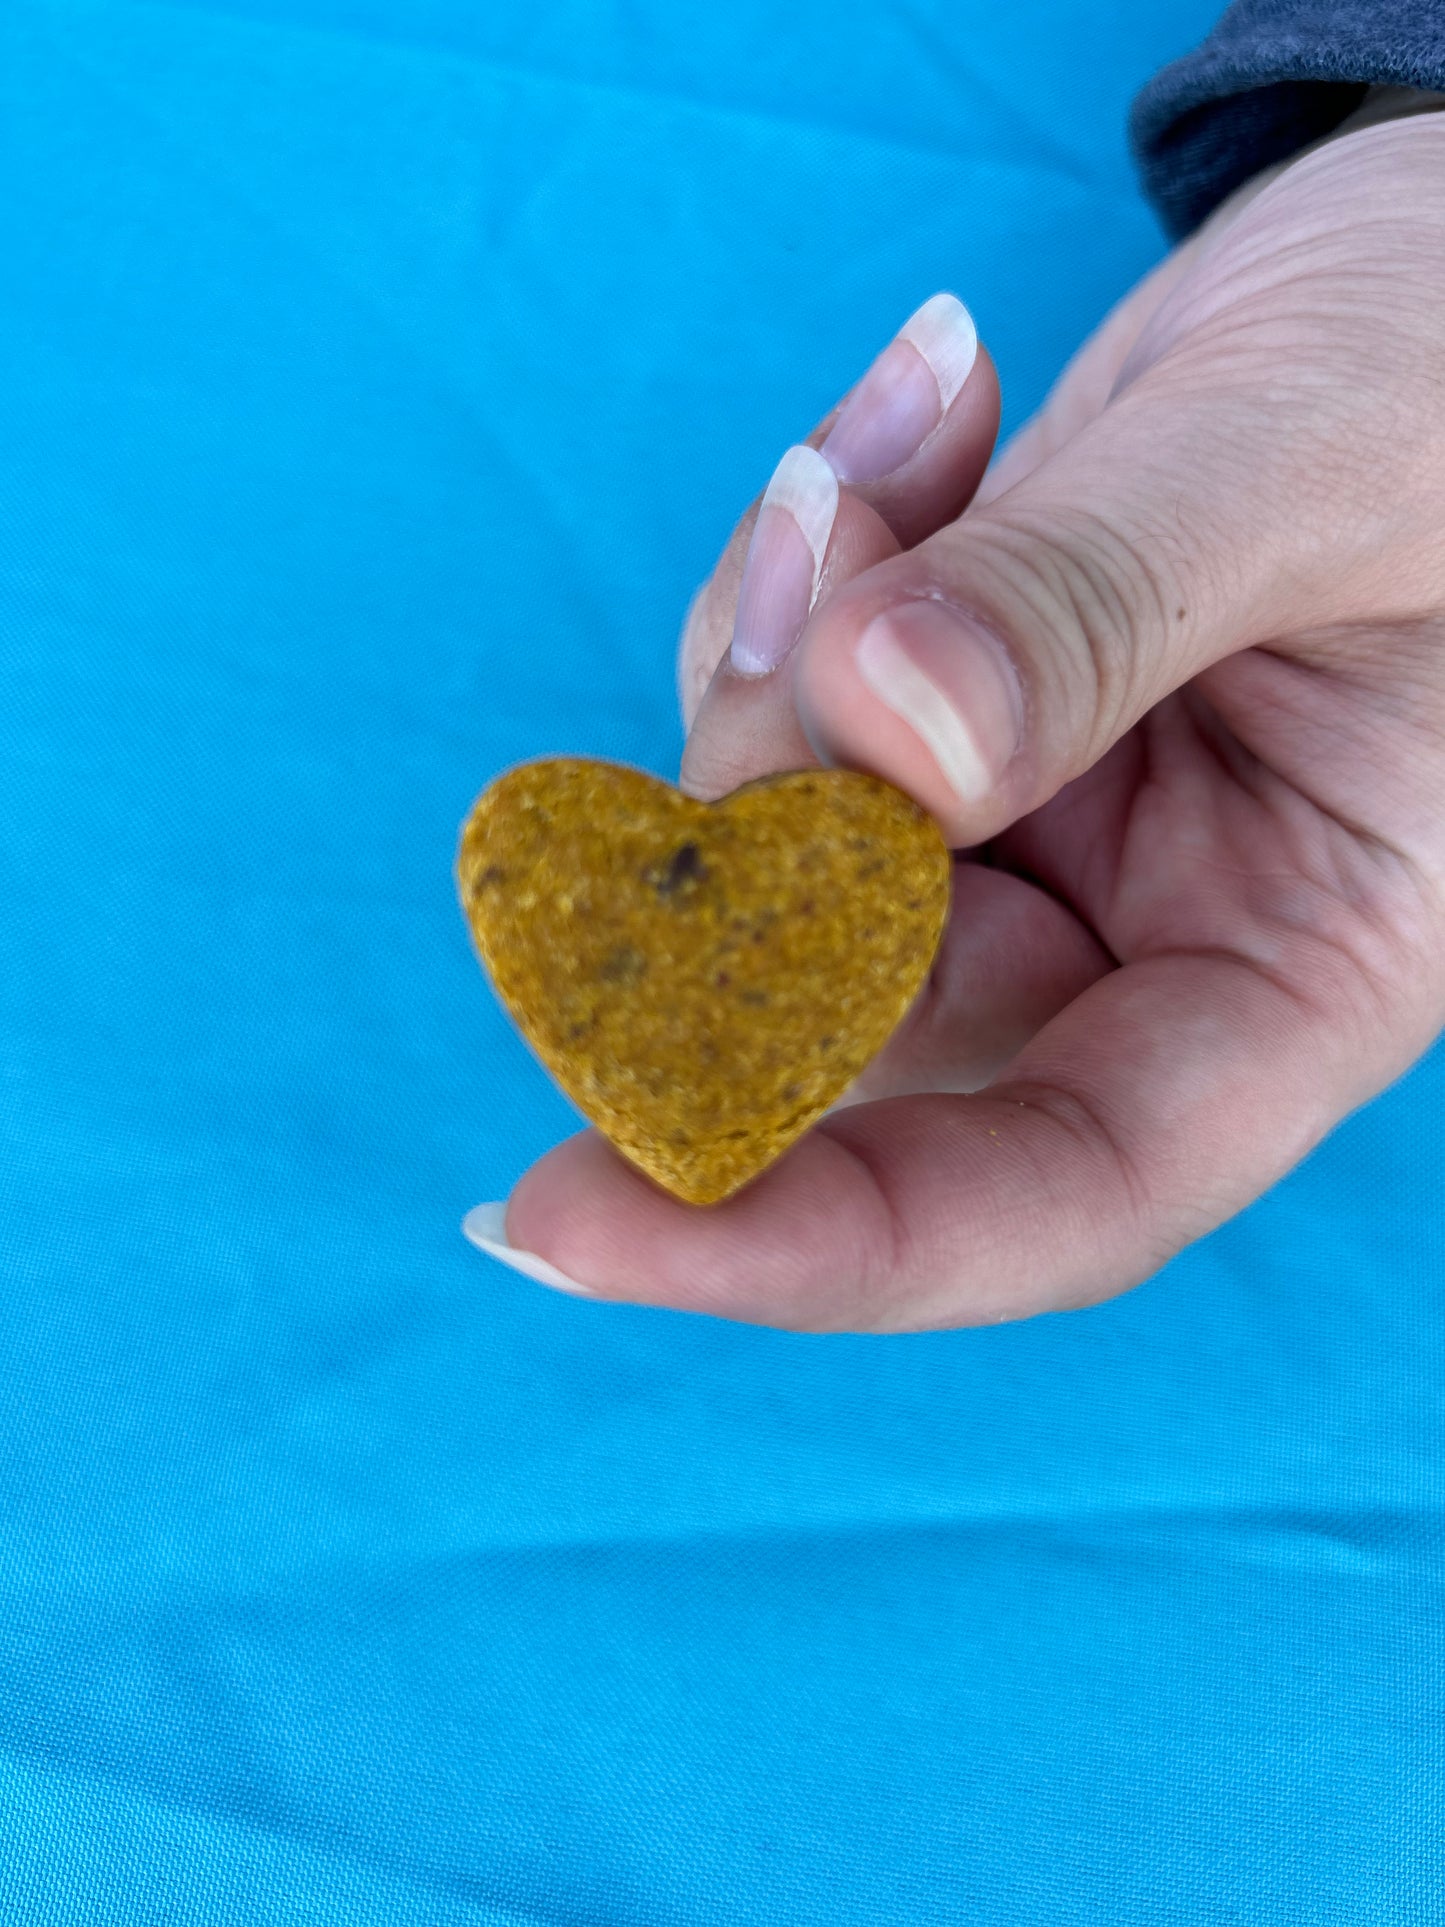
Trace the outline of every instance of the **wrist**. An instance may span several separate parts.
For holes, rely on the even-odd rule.
[[[1398,120],[1445,109],[1445,94],[1401,86],[1372,86],[1360,106],[1323,137],[1253,175],[1216,208],[1184,245],[1191,249],[1217,234],[1266,188],[1305,157],[1365,129]]]

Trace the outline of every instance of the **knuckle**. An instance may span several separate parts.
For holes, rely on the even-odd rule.
[[[1072,508],[1065,516],[1052,509],[1044,519],[994,511],[983,569],[969,571],[986,605],[984,612],[1015,642],[1030,671],[1042,713],[1071,720],[1070,739],[1086,766],[1166,690],[1166,642],[1192,614],[1192,597],[1181,590],[1183,552],[1196,546],[1183,529],[1163,522],[1134,534],[1100,514]]]

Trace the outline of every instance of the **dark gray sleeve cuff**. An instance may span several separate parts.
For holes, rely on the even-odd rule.
[[[1201,48],[1162,70],[1137,97],[1131,117],[1130,137],[1144,187],[1172,238],[1186,235],[1226,196],[1263,167],[1283,159],[1331,131],[1359,105],[1371,85],[1401,85],[1432,91],[1445,90],[1445,0],[1235,0]]]

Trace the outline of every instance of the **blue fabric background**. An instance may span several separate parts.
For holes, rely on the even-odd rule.
[[[977,308],[1019,420],[1077,336],[1158,251],[1123,152],[1131,90],[1208,26],[1209,0],[896,0],[884,9],[596,0],[517,9],[455,0],[233,0],[228,7],[12,0],[0,14],[0,1910],[5,1923],[667,1927],[694,1922],[1024,1926],[1436,1922],[1440,1888],[1445,1327],[1438,1055],[1254,1211],[1126,1301],[1020,1327],[891,1340],[810,1339],[556,1297],[485,1262],[457,1223],[573,1122],[497,1012],[469,950],[448,880],[455,828],[475,790],[513,758],[561,749],[673,767],[672,633],[688,592],[780,449],[830,403],[917,299],[952,284]]]

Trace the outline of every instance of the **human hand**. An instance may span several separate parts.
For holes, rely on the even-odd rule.
[[[507,1209],[507,1237],[591,1293],[806,1329],[901,1329],[979,1322],[1080,1305],[1123,1291],[1269,1187],[1341,1117],[1409,1066],[1445,1020],[1445,116],[1434,115],[1354,133],[1314,151],[1173,256],[1108,321],[964,511],[992,444],[996,391],[982,354],[933,438],[884,480],[841,489],[813,614],[782,668],[748,677],[723,662],[748,528],[739,531],[688,625],[681,676],[692,723],[683,780],[703,795],[818,755],[878,771],[930,808],[959,850],[953,916],[928,990],[866,1080],[865,1101],[835,1112],[747,1190],[708,1211],[681,1206],[640,1177],[591,1132],[560,1145],[523,1177]],[[745,592],[738,628],[754,661],[780,638],[763,613],[789,599]],[[915,379],[905,352],[890,351],[902,386]]]

